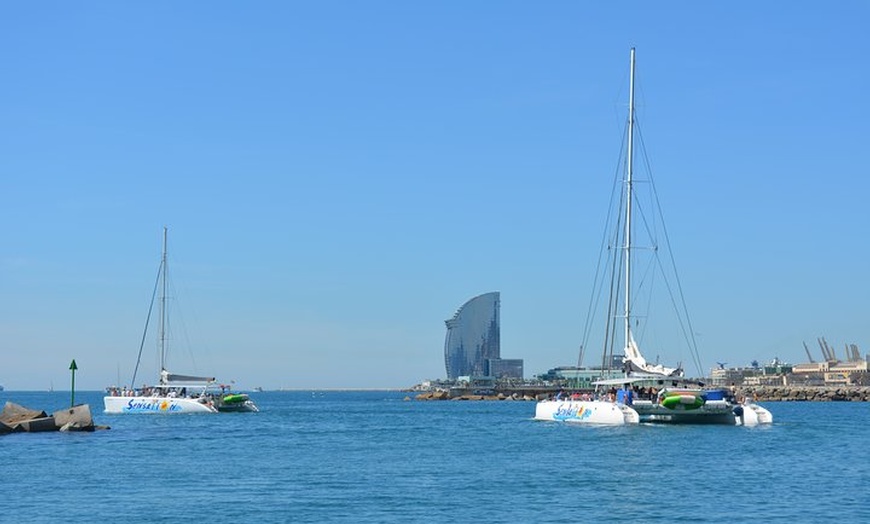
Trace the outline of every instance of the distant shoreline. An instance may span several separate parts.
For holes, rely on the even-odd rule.
[[[386,391],[401,392],[406,390],[403,388],[280,388],[278,389],[263,389],[263,392],[281,392],[310,391],[324,391],[347,392],[351,392],[358,391],[362,392],[381,391]]]
[[[743,386],[735,388],[735,393],[758,402],[837,402],[841,401],[850,402],[870,402],[870,386]],[[546,388],[525,388],[518,390],[512,390],[496,391],[492,394],[480,395],[467,392],[463,394],[452,396],[446,392],[421,392],[413,398],[420,401],[439,400],[449,400],[536,401],[550,396],[560,389],[556,387]],[[724,385],[720,389],[728,389]]]
[[[841,401],[870,402],[870,386],[739,386],[735,388],[736,393],[759,402],[836,402]],[[492,394],[480,395],[468,392],[452,397],[445,393],[413,391],[407,388],[286,388],[257,390],[251,389],[238,390],[255,394],[266,393],[300,393],[375,392],[408,393],[409,397],[418,400],[490,400],[495,401],[506,400],[535,401],[552,395],[561,388],[555,387],[544,388],[520,388],[516,390],[496,391]],[[42,390],[11,390],[7,388],[1,393],[8,395],[18,393],[51,393],[68,395],[70,390],[57,389],[52,391]],[[77,390],[76,394],[104,394],[103,390]]]
[[[282,388],[257,390],[252,388],[247,388],[243,389],[234,389],[234,391],[256,393],[283,392],[376,392],[380,391],[389,392],[400,392],[407,391],[407,388]],[[57,389],[51,391],[40,389],[27,389],[15,390],[6,388],[5,390],[0,390],[3,393],[62,393],[69,394],[71,390]],[[76,393],[90,393],[102,394],[106,391],[102,389],[93,390],[89,389],[76,389]]]

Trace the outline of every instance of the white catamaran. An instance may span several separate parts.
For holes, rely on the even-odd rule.
[[[153,386],[144,386],[138,389],[113,387],[107,388],[107,394],[104,398],[105,413],[117,414],[124,413],[207,413],[230,412],[255,412],[259,409],[246,393],[232,393],[227,386],[219,384],[214,377],[207,377],[173,374],[165,369],[167,351],[166,334],[167,312],[166,303],[167,281],[167,228],[163,229],[163,250],[158,276],[158,283],[161,289],[158,346],[159,360],[161,369],[157,384]],[[142,351],[141,345],[131,385],[135,383]],[[142,340],[144,346],[145,335]]]
[[[624,214],[620,213],[623,223],[617,223],[617,240],[621,237],[620,256],[614,256],[611,282],[618,283],[622,279],[623,310],[615,315],[620,285],[611,285],[611,297],[609,304],[608,331],[615,325],[609,320],[623,317],[623,377],[600,380],[593,383],[604,392],[596,395],[542,400],[536,406],[535,418],[541,420],[616,425],[644,422],[752,425],[772,423],[772,415],[768,410],[752,402],[736,398],[730,391],[703,387],[696,381],[686,381],[681,367],[670,367],[646,361],[632,332],[632,322],[638,319],[632,310],[632,258],[633,254],[632,217],[635,180],[633,176],[635,125],[635,48],[630,52],[630,78],[627,144],[625,160],[624,191],[621,197]],[[608,352],[605,347],[605,363]]]

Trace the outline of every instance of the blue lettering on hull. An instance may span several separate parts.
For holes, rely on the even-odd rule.
[[[131,399],[127,404],[123,411],[128,412],[175,412],[182,411],[182,407],[171,401],[164,399],[145,400]]]
[[[592,413],[592,409],[587,409],[581,404],[573,405],[575,404],[566,404],[568,405],[558,407],[553,415],[553,419],[561,421],[572,420],[583,420],[590,417]]]

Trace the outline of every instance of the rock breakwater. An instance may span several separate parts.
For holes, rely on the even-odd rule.
[[[737,394],[759,401],[801,401],[824,402],[849,401],[866,402],[870,401],[870,387],[862,386],[842,386],[838,387],[824,386],[743,386],[736,389]],[[414,399],[419,401],[442,400],[467,401],[472,400],[503,401],[533,401],[543,399],[559,388],[544,388],[540,390],[506,391],[488,395],[480,395],[465,393],[452,396],[449,392],[443,391],[422,392],[416,395]],[[405,400],[412,400],[409,396]]]
[[[0,415],[0,435],[19,432],[78,431],[93,431],[97,429],[109,429],[106,427],[94,425],[90,410],[87,404],[78,405],[70,408],[56,411],[50,415],[43,411],[32,409],[7,401]]]
[[[745,386],[737,389],[739,393],[759,401],[810,401],[819,402],[842,401],[852,401],[865,402],[870,401],[870,387],[862,386],[843,386],[839,387],[823,386]]]
[[[536,396],[524,395],[515,393],[506,393],[502,392],[498,393],[485,395],[464,393],[459,395],[451,396],[450,393],[443,391],[435,391],[421,393],[415,396],[415,400],[425,401],[436,400],[469,401],[477,400],[500,401],[532,401],[536,400]],[[409,396],[404,400],[410,400]]]

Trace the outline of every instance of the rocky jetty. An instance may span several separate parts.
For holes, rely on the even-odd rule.
[[[427,401],[432,400],[441,400],[464,401],[477,400],[500,401],[524,401],[536,400],[534,396],[522,395],[515,393],[505,394],[507,393],[498,393],[489,395],[469,394],[468,393],[452,396],[447,391],[434,391],[432,392],[426,392],[416,395],[415,400]]]
[[[825,386],[745,386],[737,388],[736,394],[759,401],[812,401],[817,402],[840,401],[852,401],[865,402],[870,401],[870,387],[862,386],[843,386],[839,387]],[[499,401],[514,400],[537,401],[552,395],[554,388],[547,388],[540,391],[531,390],[498,392],[490,395],[484,395],[470,394],[466,392],[452,396],[448,391],[435,391],[419,393],[414,400],[426,401],[433,400],[478,400]]]
[[[0,435],[18,432],[78,431],[93,431],[97,429],[108,429],[108,427],[94,425],[89,406],[85,404],[79,405],[66,409],[56,411],[50,415],[43,411],[32,409],[7,401],[0,415]]]
[[[811,401],[818,402],[841,401],[854,401],[865,402],[870,401],[870,387],[862,386],[843,386],[839,387],[823,386],[746,386],[737,389],[739,393],[759,401]]]

